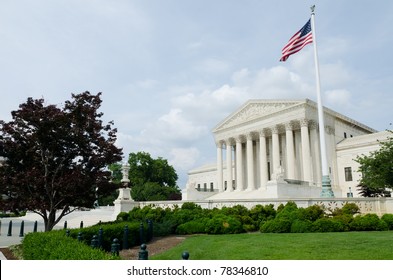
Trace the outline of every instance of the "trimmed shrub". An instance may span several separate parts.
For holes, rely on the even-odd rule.
[[[286,219],[290,221],[294,221],[294,220],[298,219],[299,210],[295,202],[289,201],[286,205],[280,208],[280,210],[277,210],[276,220],[277,219]]]
[[[346,228],[344,222],[340,220],[336,220],[331,218],[323,218],[316,220],[312,225],[312,231],[315,232],[340,232],[345,231]]]
[[[388,230],[388,226],[386,222],[384,220],[380,220],[378,216],[375,214],[367,214],[363,216],[356,216],[350,224],[350,229],[356,231],[370,231],[379,230],[377,231],[384,230]]]
[[[356,214],[360,213],[360,209],[357,204],[353,203],[345,203],[342,208],[337,208],[332,211],[332,216],[348,215],[352,216]]]
[[[290,232],[293,233],[302,233],[311,232],[312,230],[312,222],[309,220],[300,220],[298,219],[292,222]]]
[[[119,257],[112,256],[99,249],[93,249],[89,246],[72,238],[66,236],[64,231],[52,231],[50,232],[40,232],[27,234],[22,241],[23,251],[23,259],[28,260],[102,260],[119,259]]]
[[[178,234],[188,234],[205,233],[205,229],[206,225],[209,220],[209,219],[205,218],[207,219],[201,219],[193,221],[190,221],[180,225],[177,227],[176,232]]]
[[[170,220],[164,220],[163,222],[159,223],[155,223],[153,229],[153,235],[156,236],[166,236],[172,234],[176,232],[177,225],[174,220],[168,219]]]
[[[240,220],[243,226],[244,231],[249,232],[256,231],[257,229],[255,223],[250,216],[241,216],[236,218],[240,219]]]
[[[291,229],[291,221],[288,219],[283,219],[285,218],[279,219],[277,218],[273,220],[269,220],[265,222],[262,222],[260,229],[261,232],[264,233],[289,233]]]
[[[222,214],[217,214],[206,223],[205,232],[209,234],[231,234],[240,233],[244,232],[241,222],[239,220],[232,216],[226,216]]]
[[[76,240],[80,231],[82,234],[83,241],[86,245],[90,245],[93,236],[98,234],[99,229],[102,228],[103,229],[103,233],[102,248],[106,251],[110,251],[112,242],[114,238],[117,238],[122,246],[123,242],[124,235],[124,231],[126,224],[128,227],[128,242],[129,246],[132,246],[140,244],[140,222],[112,222],[80,229],[72,229],[70,232],[70,236]],[[147,235],[147,225],[144,225],[145,240]]]
[[[381,217],[381,221],[382,219],[387,225],[389,230],[393,230],[393,214],[385,214]]]
[[[353,221],[354,217],[352,215],[344,214],[343,215],[335,216],[332,218],[331,218],[332,220],[340,222],[344,227],[344,230],[342,231],[349,231],[350,229],[350,223]]]
[[[351,215],[359,214],[360,213],[360,209],[357,204],[353,203],[346,203],[342,208],[342,214]]]
[[[202,210],[201,206],[196,204],[192,202],[184,202],[181,207],[181,209],[196,210]]]
[[[149,205],[150,206],[145,206],[142,208],[138,207],[134,207],[132,210],[127,213],[128,217],[124,218],[125,217],[121,216],[126,214],[120,213],[117,218],[119,220],[122,218],[123,221],[135,221],[144,222],[147,220],[151,220],[151,221],[160,223],[161,222],[168,217],[166,216],[172,213],[171,209],[168,208],[164,209],[160,207],[153,207]]]
[[[125,212],[120,212],[122,213],[119,213],[116,219],[118,221],[128,221],[130,217],[129,213]]]
[[[324,217],[325,214],[324,209],[322,206],[318,205],[313,205],[306,208],[299,208],[297,213],[298,219],[303,220],[307,220],[312,222]]]
[[[269,220],[274,219],[276,215],[276,211],[273,204],[268,204],[270,205],[261,206],[263,205],[257,205],[253,207],[250,211],[250,216],[253,221],[256,228],[263,222]]]

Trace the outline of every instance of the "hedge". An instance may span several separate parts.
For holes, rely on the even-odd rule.
[[[123,249],[124,235],[125,227],[128,226],[128,243],[129,247],[150,241],[153,236],[148,236],[148,227],[146,223],[143,223],[143,230],[144,236],[142,241],[140,235],[140,228],[141,224],[138,222],[110,222],[108,223],[100,224],[85,228],[77,229],[70,229],[70,236],[75,239],[77,239],[80,232],[82,235],[82,240],[86,245],[90,245],[92,239],[94,235],[98,235],[100,229],[101,227],[103,232],[102,247],[104,250],[109,252],[114,238],[118,238],[120,245],[120,249]]]
[[[104,260],[119,259],[119,256],[113,256],[99,249],[94,249],[85,244],[65,235],[65,232],[63,230],[59,231],[43,232],[30,233],[25,236],[22,242],[23,259],[28,260]]]

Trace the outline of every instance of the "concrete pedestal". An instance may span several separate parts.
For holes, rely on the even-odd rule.
[[[115,220],[120,212],[128,212],[132,210],[135,206],[139,206],[137,205],[139,204],[132,200],[130,192],[130,188],[123,188],[119,189],[119,194],[118,198],[114,201],[114,210],[112,218]]]

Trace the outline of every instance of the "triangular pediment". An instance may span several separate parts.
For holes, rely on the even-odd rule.
[[[259,119],[301,104],[305,103],[305,100],[300,101],[288,100],[250,100],[244,105],[239,109],[225,119],[212,130],[217,131],[219,130],[237,126],[241,124],[249,122],[253,120]]]

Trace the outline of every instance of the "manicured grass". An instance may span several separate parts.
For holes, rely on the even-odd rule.
[[[204,235],[190,236],[181,244],[159,255],[152,256],[151,259],[164,260],[173,260],[180,259],[183,252],[188,251],[192,260],[393,260],[393,231],[374,232],[305,233],[272,234],[260,233],[225,235]]]

